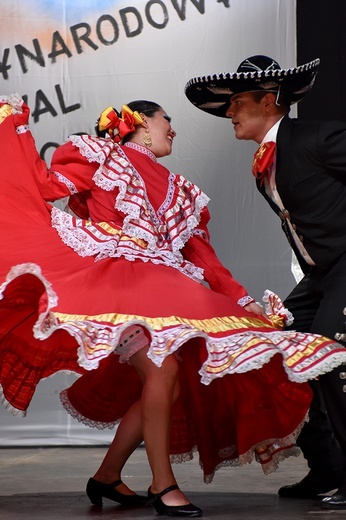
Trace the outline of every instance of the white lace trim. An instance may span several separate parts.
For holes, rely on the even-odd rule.
[[[216,471],[223,467],[240,467],[253,462],[254,460],[261,464],[261,467],[265,475],[275,472],[278,469],[279,463],[289,457],[294,456],[296,457],[300,455],[300,450],[295,444],[298,437],[304,425],[309,420],[308,413],[305,418],[292,434],[286,437],[279,439],[278,438],[266,440],[254,446],[247,452],[232,460],[225,460],[219,463],[211,475],[205,475],[204,479],[205,483],[211,483]],[[220,455],[225,457],[230,453],[234,453],[234,447],[227,448]],[[264,445],[266,449],[264,457],[269,462],[263,462],[263,459],[258,454],[258,450],[263,451]]]
[[[122,145],[125,147],[126,147],[134,149],[148,156],[153,162],[157,162],[157,158],[153,152],[147,148],[134,142],[130,141],[127,142]]]
[[[59,321],[59,314],[49,310],[57,305],[57,297],[50,284],[42,275],[38,265],[27,263],[13,267],[0,288],[0,300],[8,284],[14,279],[22,274],[31,273],[39,278],[46,290],[48,302],[46,310],[40,314],[33,328],[34,337],[43,340],[59,329],[66,330],[78,343],[78,364],[87,370],[97,368],[100,361],[115,350],[121,335],[129,325],[141,325],[147,329],[151,337],[148,356],[157,366],[161,366],[167,356],[177,351],[190,339],[199,337],[205,339],[208,356],[199,371],[202,383],[208,385],[216,378],[229,374],[242,373],[260,368],[276,354],[281,353],[283,360],[283,365],[290,380],[300,383],[305,382],[331,370],[341,364],[346,364],[346,350],[337,343],[333,343],[323,337],[292,331],[257,332],[253,330],[239,333],[230,332],[226,337],[216,338],[191,324],[182,322],[173,323],[169,329],[156,330],[144,319],[133,319],[117,324],[83,320],[79,321],[75,318],[65,322]],[[314,356],[305,357],[304,352],[313,341],[315,350]],[[228,367],[224,359],[233,359]],[[287,362],[295,356],[295,364]],[[321,343],[317,349],[318,338]],[[302,353],[300,360],[298,353]]]
[[[12,415],[25,418],[24,417],[26,416],[27,412],[14,408],[8,401],[5,397],[4,394],[2,386],[0,382],[0,402]]]
[[[205,230],[199,229],[195,229],[192,231],[192,235],[196,235],[202,237],[206,242],[210,242],[208,235]]]
[[[51,213],[51,219],[52,225],[57,231],[63,242],[81,256],[95,256],[95,260],[100,260],[108,257],[117,258],[122,257],[129,261],[133,261],[139,259],[145,262],[150,261],[155,264],[165,265],[176,269],[185,275],[200,283],[204,278],[202,268],[197,267],[189,261],[185,260],[179,252],[174,253],[168,250],[151,249],[147,247],[141,247],[135,239],[142,240],[142,236],[138,236],[134,228],[132,235],[130,231],[127,241],[121,231],[114,228],[114,234],[108,237],[104,235],[100,226],[101,223],[93,225],[92,221],[84,221],[53,206]]]
[[[14,416],[18,417],[25,418],[27,414],[27,410],[20,410],[12,406],[9,402],[5,397],[2,385],[0,384],[0,404],[1,404]],[[70,375],[72,372],[69,370],[61,370],[41,379],[40,381],[48,380],[48,379],[52,378],[58,373],[60,373]]]
[[[280,463],[287,458],[293,456],[298,457],[301,453],[299,448],[295,446],[290,446],[286,444],[284,440],[279,439],[275,439],[276,446],[281,446],[281,451],[277,453],[272,453],[272,459],[267,463],[263,463],[258,457],[256,453],[256,447],[254,447],[246,453],[241,455],[236,459],[221,461],[216,467],[212,474],[204,476],[204,482],[207,484],[211,483],[217,470],[224,467],[240,467],[253,462],[254,460],[260,464],[264,474],[267,475],[274,472],[278,469]],[[265,441],[259,445],[261,447],[269,441]],[[201,464],[202,470],[204,466]]]
[[[119,423],[121,419],[113,422],[104,422],[96,421],[89,419],[84,416],[73,407],[69,400],[67,395],[68,389],[64,389],[66,390],[61,391],[59,396],[61,401],[62,405],[69,415],[70,415],[79,422],[89,427],[96,428],[100,430],[108,429],[112,429]]]
[[[150,331],[153,338],[149,349],[148,356],[157,366],[161,366],[164,359],[170,354],[176,351],[187,341],[196,337],[205,338],[208,357],[199,371],[202,383],[208,385],[215,379],[222,377],[227,374],[244,373],[256,369],[262,368],[275,354],[280,353],[283,358],[283,365],[289,379],[294,382],[302,383],[328,372],[346,362],[346,350],[336,343],[329,343],[320,348],[314,355],[301,360],[293,366],[287,365],[287,359],[297,352],[303,352],[316,336],[292,331],[280,332],[257,332],[253,331],[236,334],[232,334],[226,338],[220,339],[211,338],[207,334],[185,325],[181,325],[166,333],[162,336],[159,332]],[[233,359],[232,363],[225,369],[225,359]],[[166,345],[167,340],[170,345],[169,352]]]
[[[0,103],[6,103],[8,104],[12,107],[13,111],[12,109],[13,114],[20,114],[23,112],[22,109],[23,101],[21,97],[18,93],[13,93],[9,96],[0,96]]]
[[[100,164],[93,177],[95,183],[99,188],[110,191],[117,187],[119,192],[116,198],[115,208],[126,214],[123,225],[124,232],[146,241],[151,249],[157,248],[158,234],[161,241],[163,236],[169,234],[170,246],[174,252],[179,251],[190,237],[200,220],[200,213],[211,199],[192,183],[180,175],[170,175],[176,179],[176,184],[180,189],[180,193],[174,207],[165,211],[161,211],[161,217],[166,213],[165,221],[158,220],[147,197],[144,182],[140,174],[132,165],[120,146],[116,145],[113,141],[99,138],[95,139],[90,136],[70,136],[71,142],[89,162],[96,162]],[[181,222],[176,220],[183,210],[184,216]],[[176,219],[169,229],[167,222],[173,221],[172,216]],[[152,226],[152,220],[156,226],[163,229],[154,230]],[[131,185],[135,185],[135,191],[133,189]],[[138,219],[141,225],[138,225]]]
[[[250,303],[255,301],[254,300],[251,296],[247,295],[238,300],[237,303],[239,306],[244,307]]]
[[[71,135],[67,138],[73,145],[77,147],[80,153],[90,162],[96,162],[101,165],[103,165],[109,155],[116,145],[111,139],[107,139],[99,138],[96,139],[86,134],[82,136],[76,135]],[[93,145],[97,143],[96,147]]]
[[[212,473],[204,476],[204,482],[208,484],[211,483],[217,470],[224,467],[239,467],[253,462],[254,460],[261,464],[262,471],[267,475],[276,471],[280,462],[289,457],[294,456],[296,457],[300,455],[300,450],[295,444],[298,437],[303,427],[309,419],[308,413],[305,418],[292,434],[286,437],[279,439],[278,438],[265,440],[254,446],[246,452],[237,457],[225,459],[236,452],[236,446],[231,446],[226,448],[219,453],[220,458],[225,458],[215,468]],[[198,452],[196,445],[190,452],[171,455],[170,459],[172,463],[180,463],[192,460],[194,452]],[[264,452],[264,459],[269,462],[264,462],[262,457],[258,455],[258,451]],[[203,465],[200,460],[200,466],[203,471]]]
[[[304,420],[291,435],[280,439],[267,439],[254,446],[245,453],[233,458],[226,458],[237,452],[234,446],[224,449],[219,453],[220,457],[224,459],[217,465],[211,474],[204,475],[204,482],[208,484],[212,482],[215,474],[220,468],[227,467],[239,467],[256,461],[261,464],[261,468],[266,475],[276,471],[281,461],[291,456],[300,456],[300,449],[295,444],[303,426],[308,419],[308,413]],[[65,390],[60,393],[60,399],[64,408],[72,417],[88,427],[96,428],[100,430],[109,429],[113,429],[121,420],[106,423],[106,422],[93,421],[85,417],[72,406],[67,395],[68,390]],[[190,461],[194,458],[194,454],[199,453],[196,445],[190,451],[177,454],[170,454],[170,462],[177,464]],[[258,455],[258,451],[264,453],[264,460],[269,461],[265,463],[262,458]],[[200,466],[203,471],[203,465],[200,459]]]
[[[71,195],[76,194],[78,191],[75,185],[72,181],[62,174],[58,172],[51,170],[50,169],[50,173],[54,175],[58,180],[58,181],[67,186]]]
[[[6,288],[12,280],[24,274],[31,274],[37,277],[41,281],[45,288],[48,297],[47,310],[46,312],[39,316],[39,321],[43,315],[49,314],[49,308],[56,306],[58,301],[58,298],[56,294],[53,290],[50,283],[45,278],[42,274],[40,266],[36,264],[32,263],[22,263],[24,264],[19,264],[11,268],[11,269],[7,275],[6,280],[0,287],[0,300],[3,299],[4,293]]]
[[[202,209],[208,204],[209,198],[194,185],[179,175],[169,174],[166,198],[156,214],[147,196],[144,181],[129,161],[122,148],[109,139],[102,139],[84,136],[70,136],[70,141],[88,161],[96,162],[100,164],[93,177],[95,184],[100,188],[108,191],[116,187],[118,191],[114,204],[115,208],[125,214],[121,229],[117,228],[111,222],[101,223],[78,219],[55,208],[52,212],[52,224],[65,244],[81,256],[95,256],[97,260],[108,257],[123,257],[130,261],[138,259],[172,267],[199,282],[203,281],[203,270],[184,259],[180,251],[189,239],[194,234],[199,223]],[[176,201],[172,203],[173,192],[177,186],[179,190]]]
[[[27,125],[19,125],[15,130],[18,135],[23,134],[29,131],[29,126]]]
[[[47,307],[45,311],[40,314],[33,328],[33,336],[40,339],[43,330],[46,330],[45,338],[52,334],[55,330],[59,328],[58,320],[55,318],[54,314],[50,309],[55,307],[58,302],[58,298],[51,285],[42,274],[41,269],[37,264],[31,263],[24,263],[12,267],[6,278],[6,280],[0,287],[0,300],[3,299],[5,290],[12,280],[24,274],[28,274],[29,273],[35,276],[41,281],[44,286],[47,297]]]
[[[292,325],[294,321],[294,318],[292,314],[288,309],[284,307],[284,305],[282,301],[276,294],[269,290],[265,290],[264,296],[263,296],[262,300],[265,304],[265,311],[268,316],[273,315],[280,316],[283,320],[285,325],[288,326]]]

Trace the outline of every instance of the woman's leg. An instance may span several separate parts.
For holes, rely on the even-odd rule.
[[[161,367],[157,367],[147,356],[147,349],[142,349],[131,357],[131,363],[138,372],[143,383],[143,390],[141,398],[141,414],[143,435],[147,454],[153,477],[151,488],[151,493],[158,493],[170,486],[176,484],[176,480],[172,470],[169,455],[171,416],[172,406],[179,394],[178,369],[178,363],[174,355],[167,356]],[[176,489],[163,496],[162,501],[167,505],[184,505],[190,502],[180,490]]]
[[[94,479],[105,484],[109,484],[121,479],[121,472],[125,464],[130,456],[143,440],[143,436],[141,420],[141,405],[139,400],[134,403],[121,420],[113,440],[99,468],[94,475]],[[137,325],[131,325],[125,329],[120,338],[116,351],[124,362],[129,361],[131,354],[143,349],[147,350],[148,346],[148,339],[145,334],[143,328]],[[117,491],[124,494],[134,494],[123,482],[115,487]]]
[[[96,472],[93,478],[100,482],[108,484],[116,481],[121,478],[121,472],[126,462],[130,456],[143,440],[141,419],[140,400],[138,400],[131,407],[120,422],[113,440],[99,468]],[[133,492],[123,483],[116,487],[117,491],[124,494],[132,494]]]
[[[99,468],[94,475],[94,479],[100,482],[108,484],[121,478],[121,471],[129,457],[142,441],[145,440],[145,446],[153,476],[151,491],[157,493],[176,482],[170,463],[169,452],[171,413],[172,406],[179,394],[178,373],[178,363],[175,356],[169,356],[159,369],[147,356],[147,348],[143,348],[130,358],[130,362],[138,372],[143,383],[143,390],[141,398],[130,408],[121,421],[118,427],[114,438]],[[167,505],[186,505],[188,501],[181,492],[176,490],[171,492],[163,499]],[[120,493],[127,494],[134,493],[123,483],[115,487]]]

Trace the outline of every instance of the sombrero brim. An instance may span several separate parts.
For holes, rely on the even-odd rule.
[[[219,117],[226,117],[226,112],[230,103],[230,97],[234,94],[242,92],[259,91],[277,92],[279,89],[289,97],[291,104],[295,103],[301,100],[312,87],[316,77],[320,60],[316,59],[308,63],[295,68],[285,69],[277,69],[266,71],[223,73],[193,78],[189,80],[185,87],[185,93],[190,102],[198,108],[206,112]]]

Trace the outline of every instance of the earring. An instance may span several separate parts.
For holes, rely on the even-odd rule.
[[[152,142],[150,134],[148,129],[146,127],[145,132],[145,133],[142,140],[142,144],[147,148],[150,148],[152,146]]]

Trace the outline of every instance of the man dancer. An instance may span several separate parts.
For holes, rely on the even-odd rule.
[[[346,345],[345,309],[346,305],[346,123],[338,122],[304,121],[289,118],[290,105],[301,99],[313,87],[319,63],[318,59],[298,67],[284,69],[271,57],[256,55],[243,60],[235,73],[217,74],[190,79],[185,88],[186,97],[198,108],[219,117],[231,117],[237,139],[252,140],[261,145],[254,158],[253,169],[258,189],[281,219],[281,225],[296,255],[305,276],[284,302],[295,318],[292,328],[301,331],[318,333],[336,339]],[[311,498],[338,488],[334,494],[322,500],[322,507],[346,509],[346,366],[340,366],[313,383],[314,397],[310,412],[310,419],[297,440],[311,469],[306,477],[296,484],[279,488],[279,496],[294,498]],[[334,439],[320,401],[321,391],[338,444]]]

